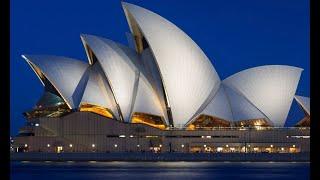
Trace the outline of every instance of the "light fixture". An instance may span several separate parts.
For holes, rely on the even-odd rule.
[[[292,145],[292,147],[297,147],[294,145]]]
[[[270,145],[271,148],[273,148],[273,145]]]
[[[184,144],[182,144],[181,147],[184,148]]]
[[[47,147],[50,147],[50,144],[47,144]]]
[[[127,136],[123,135],[119,135],[120,138],[125,138]]]
[[[35,126],[39,126],[39,123],[36,123]]]
[[[28,147],[27,143],[26,145],[25,143],[24,147]]]
[[[229,147],[228,143],[226,146],[227,147]]]
[[[114,143],[114,147],[117,147],[119,145],[115,144]]]
[[[284,148],[282,146],[281,151],[284,151]]]
[[[250,144],[247,146],[250,147]]]
[[[71,144],[69,144],[70,149],[72,147],[74,146]]]
[[[162,147],[161,143],[159,146],[160,147]]]
[[[138,147],[140,147],[139,143],[137,146]]]
[[[206,147],[206,145],[204,145],[202,146]]]
[[[130,138],[135,137],[132,135],[130,135]]]
[[[93,149],[95,146],[95,144],[92,144]]]

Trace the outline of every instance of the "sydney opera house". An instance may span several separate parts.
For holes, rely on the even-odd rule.
[[[191,38],[175,25],[157,14],[141,7],[123,2],[122,6],[131,32],[127,34],[128,46],[98,36],[82,34],[81,39],[89,62],[64,57],[45,55],[26,55],[22,56],[38,77],[44,88],[44,93],[35,106],[24,114],[27,124],[19,130],[19,134],[14,139],[13,150],[19,152],[149,152],[224,152],[289,153],[309,152],[310,134],[310,101],[308,97],[298,96],[296,92],[303,69],[297,67],[282,65],[266,65],[243,70],[221,81],[212,63],[197,44]],[[285,127],[289,110],[295,100],[299,105],[306,116],[291,127]]]

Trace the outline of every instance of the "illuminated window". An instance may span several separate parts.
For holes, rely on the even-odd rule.
[[[193,122],[189,125],[188,125],[187,129],[190,130],[194,130],[198,128],[205,128],[222,127],[230,127],[231,123],[230,122],[216,117],[205,115],[202,114]],[[207,136],[207,138],[211,138],[211,136]]]
[[[139,123],[144,124],[157,128],[161,129],[165,129],[166,127],[166,126],[162,117],[154,115],[144,113],[136,112],[135,112],[132,117],[131,123]]]
[[[268,127],[270,126],[267,120],[263,119],[251,119],[247,120],[244,120],[235,122],[234,125],[237,127],[254,127],[258,130],[261,130],[265,128],[263,127]]]
[[[84,112],[92,112],[103,116],[109,118],[113,118],[113,116],[111,112],[108,108],[106,108],[96,105],[86,103],[82,103],[80,107],[79,111]]]

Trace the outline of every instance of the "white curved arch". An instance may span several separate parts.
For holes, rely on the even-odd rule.
[[[119,106],[121,111],[119,112],[123,117],[124,121],[129,122],[131,116],[133,104],[134,99],[136,90],[136,82],[138,78],[139,71],[133,62],[138,60],[138,55],[132,50],[126,47],[107,39],[106,39],[91,35],[81,35],[81,38],[84,44],[88,45],[96,57],[98,62],[101,66],[106,77],[107,78],[116,101]]]
[[[160,116],[164,118],[166,122],[163,123],[168,124],[168,122],[161,106],[161,104],[154,90],[153,90],[151,85],[148,81],[146,77],[140,73],[137,92],[133,109],[133,112],[141,112],[154,115]]]
[[[252,104],[243,96],[237,93],[237,92],[226,86],[224,88],[228,101],[230,105],[233,117],[233,121],[238,121],[256,119],[265,119],[268,121],[269,121],[267,117],[256,107]],[[269,125],[273,125],[272,123]]]
[[[98,105],[102,107],[107,108],[111,110],[116,119],[119,119],[119,116],[117,108],[114,99],[113,95],[109,86],[106,80],[101,68],[99,64],[95,64],[90,67],[90,69],[88,73],[88,80],[84,90],[84,92],[80,103],[79,106],[83,103],[87,103],[95,105]]]
[[[69,58],[56,56],[46,55],[22,55],[22,56],[34,70],[34,66],[41,70],[41,71],[52,84],[60,94],[71,109],[77,108],[82,96],[83,91],[86,80],[82,78],[89,65],[81,61]],[[36,72],[39,78],[39,72]]]
[[[226,94],[223,86],[221,85],[220,85],[219,89],[207,106],[205,108],[199,115],[203,114],[216,117],[229,121],[233,121],[233,117],[230,105]],[[191,122],[187,123],[190,124]],[[195,117],[194,119],[196,119]]]
[[[196,112],[201,112],[199,109],[208,97],[211,92],[220,81],[219,77],[210,61],[196,43],[187,35],[181,30],[173,24],[160,16],[146,9],[127,3],[121,2],[125,11],[130,28],[133,34],[136,33],[134,26],[138,25],[142,33],[149,45],[152,51],[159,68],[167,98],[168,103],[172,111],[173,120],[175,124],[184,125],[194,116]],[[133,18],[135,22],[130,21]]]
[[[308,97],[301,96],[295,95],[294,97],[295,99],[298,103],[309,116],[310,116],[310,98]]]
[[[276,126],[283,126],[286,120],[289,110],[291,106],[294,95],[296,91],[299,80],[303,69],[291,66],[277,65],[267,65],[252,68],[242,71],[231,76],[224,80],[223,79],[223,83],[245,97],[263,113],[267,116],[270,121]]]

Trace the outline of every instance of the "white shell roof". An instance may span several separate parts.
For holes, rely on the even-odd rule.
[[[295,95],[295,99],[304,110],[309,116],[310,114],[310,98],[308,97],[301,96]]]
[[[267,120],[268,122],[268,118],[257,108],[243,96],[239,94],[230,88],[226,86],[225,85],[224,89],[228,99],[229,104],[230,104],[233,117],[233,121],[237,121],[255,119],[261,119],[263,118]]]
[[[134,105],[133,112],[139,112],[151,114],[156,115],[163,117],[166,117],[164,112],[163,111],[159,100],[155,92],[152,88],[151,84],[148,81],[145,76],[140,73],[140,75],[138,87]],[[168,124],[167,120],[165,123]]]
[[[210,61],[204,53],[192,39],[172,23],[158,15],[146,9],[127,3],[122,2],[124,10],[132,16],[138,25],[142,33],[149,45],[152,51],[160,71],[160,73],[167,96],[168,103],[171,109],[174,122],[174,124],[178,124],[183,125],[191,119],[199,109],[203,102],[207,99],[211,92],[220,81],[219,77]]]
[[[69,58],[56,56],[42,55],[23,55],[22,57],[26,60],[31,67],[35,66],[41,70],[41,71],[61,95],[71,109],[77,108],[82,96],[83,91],[86,81],[82,78],[88,66],[89,65],[81,61]]]
[[[120,107],[121,111],[124,121],[129,122],[131,116],[133,103],[135,92],[136,85],[135,84],[138,78],[138,69],[134,66],[133,62],[138,57],[134,51],[121,45],[109,40],[95,36],[89,35],[81,35],[82,40],[89,46],[97,58],[106,76],[111,87],[112,91],[117,103]]]
[[[98,63],[97,63],[92,66],[91,67],[88,73],[88,78],[87,82],[81,101],[81,103],[87,103],[104,107],[110,109],[116,117],[115,118],[119,119],[118,111],[110,88],[106,80],[101,68]]]
[[[226,120],[232,121],[233,119],[233,117],[231,109],[228,98],[226,95],[224,88],[221,84],[219,88],[219,89],[211,101],[207,106],[200,114],[203,114],[213,116]]]
[[[303,69],[291,66],[277,65],[266,65],[252,68],[242,71],[231,76],[224,80],[223,83],[245,97],[248,100],[256,107],[267,116],[270,121],[276,126],[284,126],[288,113],[292,103],[293,98],[297,88],[301,73]]]

